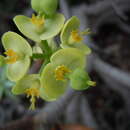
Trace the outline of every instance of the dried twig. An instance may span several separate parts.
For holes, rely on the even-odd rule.
[[[79,114],[80,104],[81,95],[78,95],[74,97],[68,106],[65,112],[65,123],[68,124],[74,124],[80,122],[78,121],[79,117],[80,113]]]
[[[27,130],[37,130],[41,125],[42,127],[43,128],[45,127],[43,126],[49,125],[47,126],[51,126],[51,124],[57,123],[59,117],[62,113],[63,111],[69,103],[72,100],[73,96],[78,95],[76,94],[81,92],[76,92],[72,90],[69,89],[68,91],[61,99],[51,103],[49,103],[39,112],[33,117],[29,118],[27,117],[23,119],[19,120],[16,121],[0,127],[0,130],[24,130],[22,129]]]
[[[86,97],[83,95],[81,99],[81,107],[80,105],[81,113],[81,119],[83,124],[92,128],[96,129],[97,130],[98,128],[97,124],[93,115],[90,107]]]
[[[67,106],[75,95],[81,92],[76,92],[72,90],[69,89],[67,93],[60,99],[54,102],[47,104],[45,108],[39,112],[40,113],[35,116],[35,121],[39,123],[45,124],[49,124],[56,123],[58,119],[59,115],[61,115],[63,111]]]
[[[123,71],[111,66],[104,62],[99,59],[98,57],[94,56],[95,61],[94,59],[93,61],[93,65],[95,66],[93,66],[96,71],[98,72],[104,77],[106,76],[107,78],[111,77],[111,79],[112,79],[116,82],[118,82],[127,87],[124,89],[126,89],[130,90],[130,77],[129,79],[130,75],[129,73]]]

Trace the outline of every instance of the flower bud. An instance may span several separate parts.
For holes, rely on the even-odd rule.
[[[34,10],[38,13],[45,13],[47,15],[51,15],[55,13],[57,8],[58,0],[31,0],[31,5]]]

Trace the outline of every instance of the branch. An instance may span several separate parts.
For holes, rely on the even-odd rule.
[[[0,130],[36,130],[40,127],[42,126],[42,128],[46,127],[47,125],[50,126],[51,126],[51,124],[57,123],[58,119],[58,118],[62,113],[62,112],[67,106],[74,96],[78,94],[79,93],[81,92],[72,91],[74,90],[69,89],[65,95],[60,99],[54,102],[50,103],[49,103],[39,112],[33,117],[26,117],[20,120],[15,121],[6,125],[0,127]]]
[[[96,60],[93,60],[93,66],[96,71],[100,73],[98,74],[101,74],[104,78],[104,76],[108,78],[109,80],[109,77],[114,80],[114,81],[119,83],[127,87],[125,88],[129,90],[130,88],[130,77],[129,79],[130,75],[130,74],[121,70],[118,69],[104,62],[97,57],[95,55],[94,58]]]
[[[58,118],[62,113],[63,109],[64,111],[67,106],[71,101],[73,97],[79,93],[81,92],[77,92],[73,90],[71,90],[69,89],[67,93],[63,97],[56,101],[51,103],[48,103],[44,109],[35,116],[35,121],[42,124],[49,124],[56,123],[58,119]]]
[[[79,116],[80,112],[79,114],[80,105],[80,101],[81,95],[76,95],[78,96],[75,96],[68,106],[65,112],[65,123],[68,124],[74,124],[80,122],[78,120]]]
[[[81,111],[81,119],[84,125],[88,126],[95,129],[98,129],[98,127],[96,123],[95,119],[92,112],[88,102],[87,97],[86,97],[83,95],[81,99],[81,107],[80,105]]]

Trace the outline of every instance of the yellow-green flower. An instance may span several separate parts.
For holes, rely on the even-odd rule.
[[[65,24],[61,32],[60,38],[61,40],[61,47],[64,48],[69,48],[69,47],[81,49],[85,54],[89,54],[91,52],[90,48],[89,48],[83,43],[84,41],[84,36],[90,33],[89,29],[82,31],[79,30],[80,23],[79,19],[75,16],[74,16],[70,18]]]
[[[65,19],[63,15],[59,13],[54,14],[53,16],[47,17],[43,15],[41,15],[35,16],[33,13],[32,18],[27,17],[22,15],[19,15],[14,18],[14,21],[16,25],[21,32],[22,33],[27,37],[34,41],[39,43],[42,40],[47,40],[57,35],[61,30],[64,24]]]
[[[36,99],[40,97],[40,84],[39,75],[37,74],[33,74],[29,75],[26,75],[16,83],[16,84],[12,89],[12,93],[16,95],[24,94],[27,95],[27,98],[30,98],[31,106],[30,104],[30,109],[35,109]]]
[[[4,34],[2,38],[2,42],[4,47],[6,51],[5,52],[6,57],[4,58],[5,60],[6,65],[7,63],[7,77],[12,81],[17,81],[21,79],[26,73],[27,72],[30,65],[30,56],[32,56],[32,51],[31,47],[25,39],[16,33],[12,32],[8,32]]]
[[[48,98],[48,100],[54,100],[61,96],[64,93],[67,88],[69,79],[69,75],[77,68],[79,67],[84,68],[85,66],[85,57],[84,53],[80,50],[75,48],[64,48],[66,49],[61,49],[57,51],[57,52],[53,54],[50,60],[51,62],[47,65],[46,66],[43,70],[41,76],[41,89],[43,89]]]

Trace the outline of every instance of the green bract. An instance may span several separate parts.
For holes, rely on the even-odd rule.
[[[86,82],[90,81],[90,77],[88,75],[85,71],[85,70],[81,68],[77,68],[69,77],[70,77],[70,84],[73,89],[79,90],[83,90],[89,88],[89,84]]]
[[[41,84],[45,92],[49,99],[50,100],[54,100],[56,99],[64,93],[67,88],[68,84],[68,80],[56,80],[55,73],[54,73],[57,67],[63,65],[67,67],[71,72],[78,67],[85,67],[85,56],[79,49],[71,48],[64,48],[66,49],[61,49],[52,55],[51,60],[50,58],[51,63],[50,63],[44,68],[42,73],[41,76]]]
[[[2,38],[2,42],[4,47],[6,51],[11,50],[12,50],[18,54],[18,61],[14,62],[16,63],[11,64],[10,63],[7,67],[7,77],[12,81],[17,81],[21,79],[26,73],[30,65],[30,57],[32,54],[32,50],[30,46],[26,40],[22,37],[16,33],[12,32],[8,32],[4,34]]]
[[[64,48],[69,48],[69,47],[81,49],[85,54],[89,54],[91,52],[90,48],[89,48],[84,44],[82,42],[76,43],[77,42],[71,43],[70,44],[69,38],[70,40],[71,33],[72,31],[79,30],[80,23],[79,19],[75,16],[74,16],[68,20],[65,24],[63,28],[60,36],[61,42],[61,47]]]
[[[44,13],[48,15],[52,15],[56,12],[58,1],[59,0],[31,0],[31,4],[33,9],[38,13]]]
[[[14,87],[12,89],[12,93],[16,95],[24,94],[27,89],[33,87],[40,89],[38,88],[40,88],[40,84],[39,75],[37,74],[32,74],[30,75],[25,75],[22,79],[18,81]]]
[[[45,23],[44,23],[43,27],[37,28],[39,27],[37,27],[31,22],[31,18],[21,15],[16,16],[14,19],[14,21],[19,30],[26,36],[31,39],[35,41],[36,42],[40,42],[42,40],[46,40],[51,38],[55,36],[59,33],[63,26],[65,19],[63,15],[58,13],[56,14],[51,17],[45,19]],[[41,28],[42,28],[44,29],[41,30]],[[40,32],[39,30],[40,29]]]

